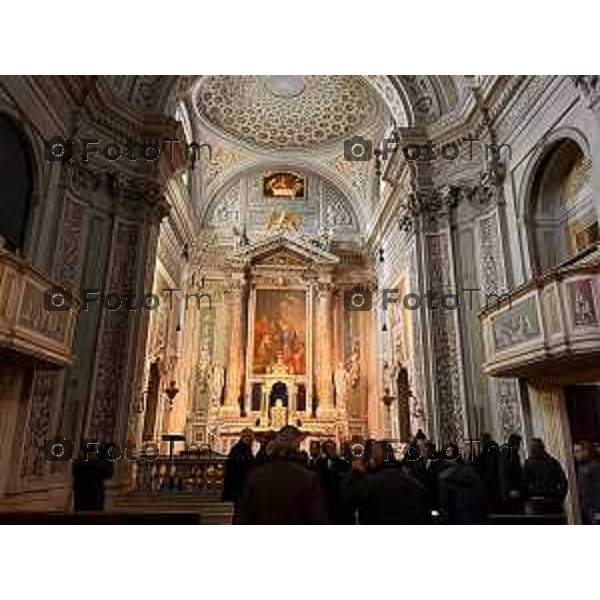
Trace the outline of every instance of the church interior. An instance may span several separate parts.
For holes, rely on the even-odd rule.
[[[231,508],[220,500],[226,456],[245,430],[251,429],[257,445],[291,424],[301,433],[303,449],[332,440],[339,449],[351,440],[386,439],[401,448],[421,432],[439,445],[455,443],[475,453],[486,433],[501,444],[517,433],[525,444],[538,437],[562,466],[570,486],[564,507],[568,523],[582,522],[573,446],[578,443],[600,444],[600,83],[597,76],[471,76],[395,75],[141,76],[1,76],[0,90],[0,513],[68,513],[72,500],[72,460],[88,440],[120,446],[107,489],[107,504],[112,514],[179,514],[177,510],[197,511],[208,524],[231,520]],[[178,490],[164,494],[164,481],[178,480]]]

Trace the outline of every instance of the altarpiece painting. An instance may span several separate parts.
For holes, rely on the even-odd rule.
[[[290,375],[302,375],[306,373],[306,299],[306,292],[301,290],[257,290],[254,320],[253,374],[266,374],[276,365],[284,365]]]

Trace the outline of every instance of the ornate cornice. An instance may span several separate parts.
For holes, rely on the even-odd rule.
[[[588,107],[592,109],[596,107],[600,98],[600,76],[596,75],[578,75],[570,77],[576,87],[581,93],[588,105]]]
[[[335,255],[321,248],[311,240],[302,236],[297,233],[286,230],[276,230],[273,233],[266,235],[257,241],[242,247],[233,252],[229,258],[229,260],[238,264],[249,264],[263,256],[271,253],[279,249],[285,248],[303,257],[308,261],[321,265],[334,265],[339,262],[339,258]]]

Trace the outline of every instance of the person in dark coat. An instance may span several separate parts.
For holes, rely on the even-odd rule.
[[[483,433],[481,440],[482,446],[480,451],[474,461],[475,469],[482,481],[486,491],[489,512],[496,512],[501,509],[501,505],[499,473],[499,466],[500,448],[497,442],[489,434]]]
[[[574,453],[580,504],[582,515],[582,520],[584,524],[600,524],[600,461],[596,455],[594,447],[586,441],[578,442],[574,447]]]
[[[407,474],[423,482],[425,480],[428,464],[428,453],[432,450],[424,433],[420,429],[412,442],[407,446],[403,461],[403,466]]]
[[[402,463],[402,467],[405,473],[417,480],[425,487],[428,493],[428,512],[436,511],[440,508],[437,504],[438,496],[438,472],[442,466],[443,458],[433,442],[428,440],[423,432],[420,429],[412,443],[407,448]]]
[[[548,454],[542,440],[538,438],[532,438],[529,457],[526,461],[523,468],[522,493],[528,512],[542,514],[562,514],[564,501],[568,490],[568,482],[563,469],[558,460]]]
[[[317,470],[321,457],[321,446],[319,441],[314,440],[310,442],[309,451],[309,468],[314,469],[312,470]]]
[[[457,446],[449,445],[446,449],[446,460],[442,461],[438,476],[439,507],[443,515],[442,523],[465,525],[472,524],[483,524],[487,522],[487,498],[485,488],[471,461],[464,461]]]
[[[340,491],[344,502],[354,510],[357,524],[424,524],[428,522],[428,496],[426,488],[415,478],[405,473],[395,460],[385,460],[387,450],[384,442],[372,442],[367,457],[352,461],[352,470],[346,476],[342,482]]]
[[[328,440],[323,443],[322,448],[323,454],[318,461],[316,469],[320,479],[321,487],[323,491],[327,508],[328,516],[331,523],[337,524],[352,523],[351,516],[346,513],[342,504],[340,496],[340,487],[341,481],[346,471],[347,464],[337,455],[337,449],[334,441]]]
[[[521,512],[522,508],[521,494],[522,474],[522,464],[520,454],[520,448],[522,439],[520,435],[516,434],[511,434],[508,439],[507,444],[499,448],[498,468],[500,509],[502,512],[515,514]]]
[[[90,453],[88,449],[82,450],[80,457],[73,462],[72,469],[73,491],[73,507],[75,512],[86,511],[104,511],[105,499],[105,481],[112,477],[114,470],[113,463],[110,459],[110,445],[101,444],[96,453]]]
[[[237,510],[242,496],[245,484],[248,476],[255,464],[252,448],[254,437],[252,430],[248,429],[244,429],[241,433],[240,439],[231,449],[225,464],[224,487],[222,497],[223,501],[233,502]]]
[[[267,440],[261,440],[259,448],[255,457],[256,463],[268,460],[267,449],[268,444]]]
[[[240,506],[240,524],[328,524],[327,514],[318,475],[296,459],[299,451],[300,432],[294,427],[289,425],[280,430],[275,440],[269,444],[268,449],[270,460],[259,466],[249,475]]]

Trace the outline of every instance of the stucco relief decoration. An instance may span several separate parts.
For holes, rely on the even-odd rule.
[[[71,200],[66,200],[63,215],[63,222],[58,247],[56,254],[55,272],[60,280],[74,286],[79,285],[79,276],[81,265],[81,239],[83,220],[83,209],[81,205]]]
[[[358,229],[351,210],[346,200],[336,188],[324,182],[321,191],[321,196],[322,204],[324,209],[325,225],[334,229],[344,229],[354,231]]]
[[[200,117],[217,129],[233,137],[259,146],[275,148],[302,148],[345,138],[358,127],[374,119],[377,107],[378,99],[369,87],[360,78],[345,76],[290,76],[210,76],[205,78],[199,88],[195,100],[196,108]]]
[[[522,433],[522,423],[520,411],[520,404],[517,381],[513,379],[494,379],[494,385],[495,389],[499,424],[502,435],[502,439],[505,440],[513,433]]]
[[[432,122],[440,113],[436,95],[431,82],[427,76],[407,75],[398,77],[410,98],[417,120],[421,122]]]
[[[574,326],[597,326],[598,322],[595,304],[596,291],[593,279],[579,279],[579,280],[568,282],[567,286],[572,318]]]
[[[240,161],[240,156],[232,151],[216,145],[211,143],[212,153],[212,159],[200,160],[200,163],[203,167],[204,182],[208,188],[217,178],[231,169]],[[202,155],[205,156],[205,150],[201,150]]]
[[[531,296],[492,318],[492,328],[495,350],[500,351],[529,341],[541,335],[541,332],[537,308],[536,298]]]
[[[344,177],[349,180],[352,187],[356,190],[358,194],[364,197],[366,194],[369,181],[369,161],[347,161],[342,154],[333,161],[332,166]]]
[[[497,217],[495,213],[481,219],[479,223],[480,253],[480,274],[482,287],[485,292],[495,292],[505,288],[504,268],[502,259]]]
[[[127,360],[129,325],[129,315],[126,311],[106,312],[102,327],[99,343],[99,355],[94,398],[94,407],[90,425],[89,434],[105,440],[114,439],[115,429],[117,422],[117,413]],[[117,239],[110,279],[110,289],[125,296],[134,284],[137,262],[136,258],[139,251],[139,228],[134,225],[120,224],[117,233]]]
[[[195,239],[191,247],[191,263],[193,267],[192,275],[195,285],[201,285],[203,276],[206,268],[211,267],[219,266],[224,264],[225,257],[218,244],[219,238],[216,232],[212,231],[206,231]]]
[[[463,410],[460,389],[460,374],[459,359],[456,338],[457,334],[452,315],[447,311],[437,311],[432,314],[431,321],[434,349],[434,369],[436,382],[440,420],[440,435],[444,441],[463,438]],[[451,284],[450,271],[450,259],[447,233],[427,236],[428,261],[430,272],[431,289],[442,290]]]
[[[210,226],[217,227],[226,227],[238,225],[240,224],[241,197],[240,182],[236,182],[225,194],[221,201],[216,203],[209,222]]]
[[[446,234],[428,235],[428,251],[431,271],[430,274],[432,285],[436,285],[439,290],[446,288],[450,285],[449,256],[448,239]]]
[[[560,321],[557,294],[555,286],[546,286],[541,293],[543,312],[547,331],[550,335],[561,332],[561,325]]]
[[[43,475],[43,467],[46,463],[44,459],[44,441],[50,438],[54,432],[50,431],[53,398],[56,391],[58,372],[54,371],[36,370],[33,377],[31,401],[22,461],[21,466],[21,474],[38,476]]]

